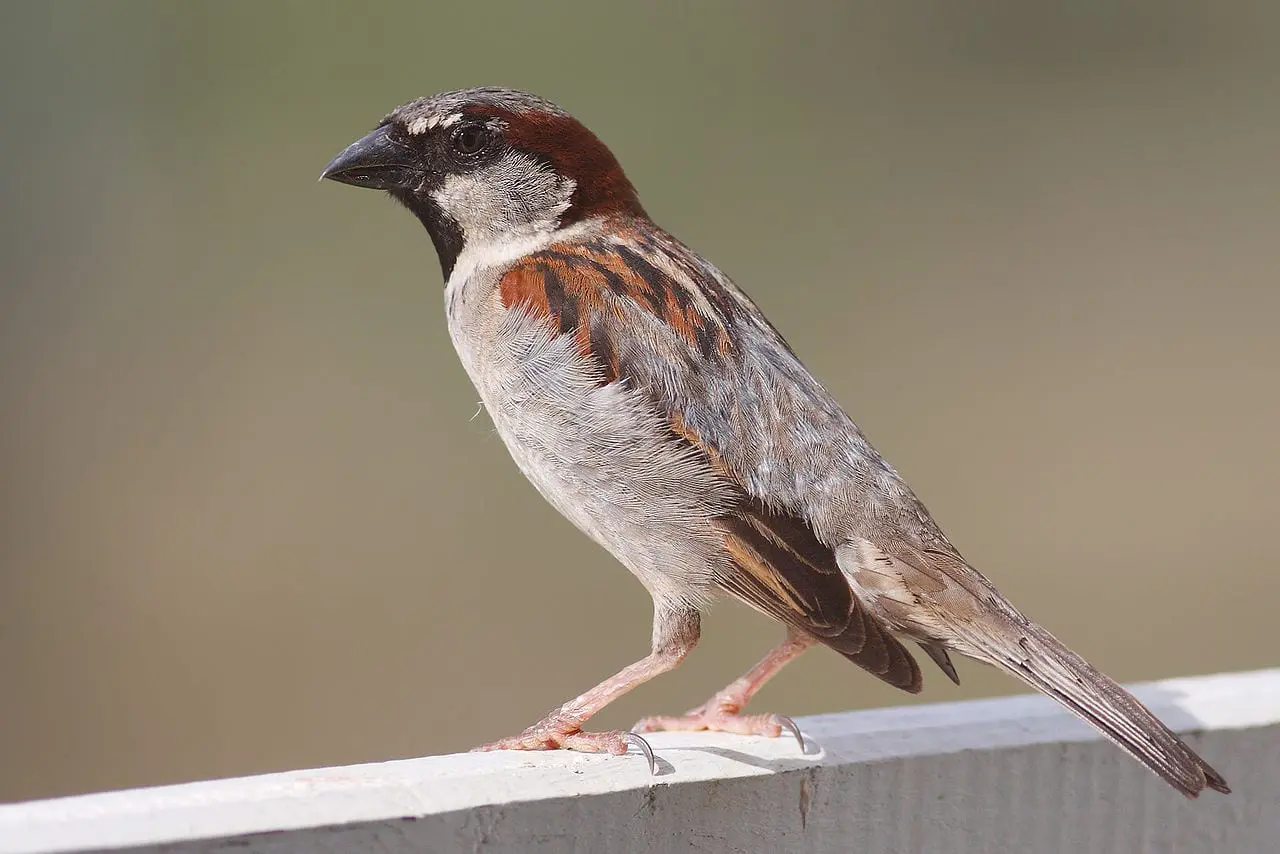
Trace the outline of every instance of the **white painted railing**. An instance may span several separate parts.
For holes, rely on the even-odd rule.
[[[1235,792],[1187,801],[1046,699],[1031,696],[816,716],[799,720],[810,745],[802,756],[795,742],[698,733],[654,735],[659,775],[651,777],[641,756],[613,757],[566,753],[463,754],[109,793],[0,806],[0,852],[78,852],[118,848],[151,852],[263,852],[267,854],[395,852],[820,852],[947,852],[1207,852],[1241,854],[1280,852],[1280,675],[1280,670],[1164,681],[1136,687],[1135,692],[1225,775]]]

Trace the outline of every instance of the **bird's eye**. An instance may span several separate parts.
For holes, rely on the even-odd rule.
[[[489,132],[481,125],[464,125],[453,134],[452,143],[456,151],[464,155],[474,155],[483,149],[489,142]]]

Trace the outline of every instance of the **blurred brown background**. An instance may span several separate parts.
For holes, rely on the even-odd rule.
[[[1277,537],[1280,206],[1280,5],[1272,3],[913,3],[523,4],[155,3],[5,3],[0,20],[0,800],[458,750],[513,732],[648,649],[649,600],[628,574],[549,509],[509,463],[444,333],[439,267],[414,218],[371,193],[315,182],[322,165],[399,102],[442,89],[494,83],[530,89],[568,106],[615,148],[656,219],[712,258],[753,295],[937,515],[961,549],[1019,604],[1116,677],[1127,680],[1276,665]],[[608,709],[603,726],[691,706],[749,666],[780,634],[767,620],[728,603],[710,616],[702,645],[684,667]],[[758,707],[793,714],[912,702],[827,652],[813,652],[767,688]],[[978,665],[962,666],[959,691],[932,670],[923,702],[1020,690]]]

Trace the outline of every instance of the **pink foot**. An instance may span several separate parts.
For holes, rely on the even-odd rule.
[[[584,732],[575,724],[565,721],[549,719],[538,723],[516,736],[506,738],[474,748],[472,752],[484,752],[502,750],[526,750],[535,751],[564,749],[584,752],[623,755],[627,753],[629,745],[635,745],[647,760],[651,774],[655,774],[656,764],[654,755],[647,741],[634,733],[622,731],[594,732]]]
[[[635,725],[634,730],[638,732],[671,731],[713,731],[744,735],[752,735],[776,738],[789,731],[796,739],[802,752],[806,749],[803,735],[794,720],[788,717],[774,714],[740,715],[737,705],[713,701],[706,706],[700,707],[680,716],[656,716],[644,718]]]

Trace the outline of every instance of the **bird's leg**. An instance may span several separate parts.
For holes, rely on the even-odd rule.
[[[641,719],[634,728],[637,733],[665,730],[710,730],[746,735],[777,737],[784,731],[791,731],[803,746],[803,740],[795,723],[790,718],[772,714],[741,715],[740,711],[763,685],[786,665],[814,643],[812,639],[789,630],[786,639],[772,650],[746,674],[716,694],[705,703],[681,716],[658,716]]]
[[[695,646],[700,633],[700,616],[699,611],[682,606],[677,607],[655,602],[652,651],[643,659],[625,668],[595,687],[557,708],[520,734],[478,747],[479,751],[506,750],[541,750],[568,749],[589,752],[604,752],[620,755],[627,752],[628,743],[637,741],[653,766],[652,756],[643,740],[625,731],[583,732],[582,725],[605,706],[638,685],[675,668]]]

